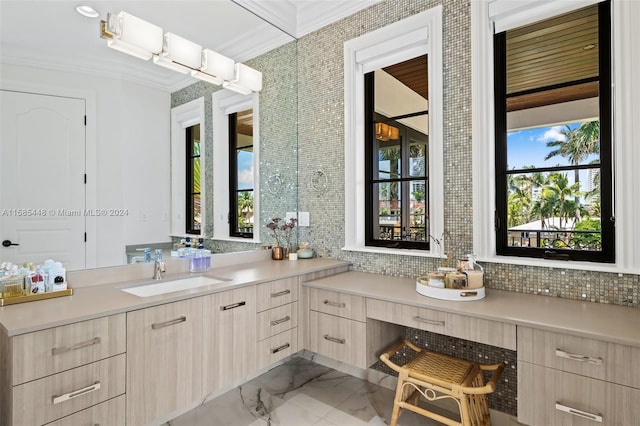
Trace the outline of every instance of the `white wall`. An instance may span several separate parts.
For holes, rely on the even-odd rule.
[[[88,120],[95,120],[95,136],[88,135],[87,143],[95,143],[95,165],[88,164],[88,180],[92,179],[91,168],[95,170],[95,185],[87,185],[87,200],[95,199],[95,207],[105,209],[127,209],[127,216],[100,217],[95,220],[96,257],[95,266],[88,263],[88,267],[100,267],[126,263],[125,245],[164,242],[169,240],[170,172],[170,93],[123,81],[78,73],[54,71],[14,65],[0,64],[1,88],[21,87],[37,93],[92,93],[95,100],[95,118],[89,108]]]

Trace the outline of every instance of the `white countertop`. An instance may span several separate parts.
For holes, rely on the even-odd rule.
[[[50,299],[0,307],[0,324],[9,336],[17,335],[39,330],[162,304],[223,291],[231,288],[265,282],[338,267],[348,266],[350,262],[324,258],[317,258],[292,261],[277,261],[267,260],[211,269],[205,274],[182,274],[166,275],[164,279],[169,279],[201,275],[225,279],[226,281],[209,286],[148,297],[139,297],[120,290],[137,283],[153,283],[153,280],[126,280],[93,286],[71,285],[74,289],[74,295]],[[90,276],[91,270],[82,275]]]
[[[417,293],[415,289],[415,278],[402,278],[368,273],[351,271],[321,279],[305,282],[305,286],[330,290],[382,300],[481,318],[601,340],[616,343],[640,347],[640,309],[636,308],[579,301],[553,297],[486,289],[486,298],[474,301],[448,301],[431,298]]]

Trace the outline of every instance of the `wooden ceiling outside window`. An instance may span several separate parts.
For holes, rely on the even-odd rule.
[[[538,23],[534,23],[520,28],[508,31],[506,36],[507,60],[507,94],[525,93],[509,99],[507,111],[512,111],[594,97],[598,97],[598,82],[588,80],[597,78],[599,74],[598,61],[598,6],[594,5]],[[553,86],[553,90],[534,93],[526,93]],[[577,85],[567,85],[573,82],[583,82]]]

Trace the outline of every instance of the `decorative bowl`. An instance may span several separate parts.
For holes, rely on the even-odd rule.
[[[300,259],[305,259],[312,258],[314,254],[313,251],[313,249],[309,248],[302,248],[297,251],[298,257]]]

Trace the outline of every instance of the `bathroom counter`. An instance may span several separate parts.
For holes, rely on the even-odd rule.
[[[152,277],[147,271],[154,265],[130,265],[124,268],[114,268],[117,272],[108,273],[108,268],[91,271],[83,271],[68,279],[69,285],[74,291],[73,295],[46,300],[25,303],[0,307],[0,323],[9,337],[48,328],[144,308],[219,292],[233,288],[301,275],[329,269],[349,266],[350,262],[324,258],[315,258],[293,261],[278,261],[266,260],[213,268],[204,274],[190,274],[186,272],[164,275],[166,280],[185,278],[202,275],[226,280],[224,282],[204,287],[147,297],[140,297],[124,292],[122,288],[134,285],[156,282],[148,278],[142,279],[125,276],[137,268],[145,271],[146,277]],[[111,281],[98,284],[77,281],[80,277],[84,281],[91,281],[94,275],[104,281],[104,274],[111,277]]]
[[[329,290],[375,299],[447,312],[534,328],[563,333],[631,346],[640,347],[640,309],[627,307],[528,294],[487,289],[485,298],[473,301],[448,301],[431,298],[417,293],[415,289],[415,279],[395,277],[368,273],[351,271],[321,279],[305,282],[304,286]]]

